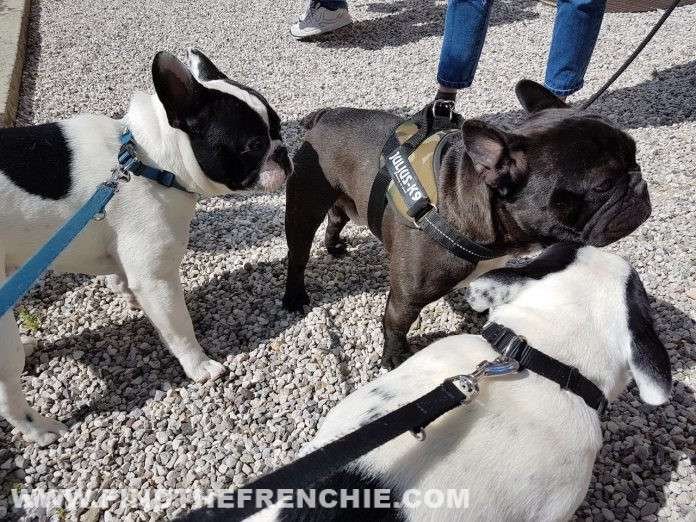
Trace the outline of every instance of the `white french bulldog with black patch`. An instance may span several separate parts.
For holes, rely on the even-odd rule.
[[[316,509],[272,506],[248,519],[255,521],[299,521],[366,520],[422,522],[491,521],[568,521],[586,495],[595,459],[603,443],[600,415],[580,397],[530,370],[518,373],[485,381],[477,399],[444,415],[426,427],[427,437],[421,443],[410,434],[403,434],[312,486],[317,491],[391,490],[391,500],[401,501],[406,491],[419,491],[421,496],[411,496],[407,505],[366,509],[334,508]],[[491,310],[489,320],[509,328],[541,352],[581,371],[611,402],[622,393],[633,376],[642,400],[651,405],[665,404],[671,393],[671,370],[667,352],[654,331],[649,301],[638,275],[624,259],[594,247],[559,242],[525,266],[496,269],[472,282],[466,298],[477,311]],[[399,367],[352,393],[331,410],[315,438],[302,453],[314,450],[430,392],[448,378],[473,372],[479,362],[500,356],[480,335],[457,335],[439,340],[410,358]],[[468,490],[468,508],[427,505],[422,496],[430,490]],[[197,510],[182,519],[188,522],[234,520],[223,508]],[[296,488],[291,482],[283,487]]]
[[[107,206],[104,220],[92,222],[50,267],[56,271],[108,276],[109,285],[125,294],[131,304],[140,306],[191,380],[203,381],[220,377],[226,368],[207,357],[196,339],[180,280],[179,267],[187,248],[190,226],[198,196],[222,195],[258,186],[269,191],[280,187],[293,168],[281,137],[279,116],[258,92],[227,79],[200,50],[190,49],[188,67],[168,52],[159,52],[153,61],[152,72],[156,95],[135,93],[123,121],[96,115],[81,115],[69,120],[21,128],[0,129],[0,282],[30,257],[72,215],[90,198],[98,184],[109,180],[117,161],[121,133],[128,127],[134,137],[138,159],[148,166],[174,173],[180,190],[136,175],[123,184]],[[2,316],[0,327],[0,414],[29,439],[43,446],[52,442],[66,427],[55,421],[42,417],[28,405],[20,386],[20,375],[24,368],[25,352],[11,311]]]

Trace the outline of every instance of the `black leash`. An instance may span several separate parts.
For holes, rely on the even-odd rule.
[[[512,330],[496,323],[487,323],[481,334],[486,340],[497,352],[518,362],[521,370],[527,369],[537,374],[555,382],[563,389],[567,390],[582,398],[588,406],[596,410],[601,417],[608,403],[602,391],[591,381],[581,374],[577,368],[565,364],[531,347],[523,337],[518,335]]]
[[[294,490],[306,489],[322,479],[331,475],[356,459],[404,433],[411,431],[415,434],[420,434],[428,424],[450,411],[470,401],[478,392],[477,385],[458,378],[447,380],[427,394],[374,421],[367,423],[356,430],[243,487],[244,490],[255,491],[263,490],[275,492],[290,488]],[[268,506],[259,505],[254,501],[250,501],[241,506],[204,508],[191,512],[178,520],[189,522],[205,520],[241,520]]]
[[[635,50],[629,57],[604,85],[586,102],[581,106],[581,110],[585,110],[597,100],[615,81],[628,67],[635,59],[650,41],[678,5],[680,4],[681,0],[675,0],[665,12],[652,29]]]

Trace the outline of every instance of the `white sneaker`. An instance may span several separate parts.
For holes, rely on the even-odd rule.
[[[300,18],[297,23],[293,24],[290,29],[291,35],[298,39],[306,38],[330,32],[351,24],[353,21],[349,13],[347,8],[340,8],[333,10],[322,7],[320,3],[316,1],[310,0],[307,4],[306,11]]]

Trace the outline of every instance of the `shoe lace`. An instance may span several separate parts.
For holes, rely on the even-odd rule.
[[[321,5],[320,1],[316,0],[306,0],[304,12],[300,18],[300,21],[305,22],[311,22],[317,14],[317,10]]]

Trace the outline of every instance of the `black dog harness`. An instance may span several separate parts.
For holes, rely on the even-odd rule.
[[[565,364],[539,351],[528,345],[526,340],[510,329],[496,323],[487,323],[481,334],[494,349],[503,355],[517,361],[520,366],[520,370],[527,369],[545,378],[556,382],[561,388],[569,391],[582,398],[588,406],[596,410],[601,417],[608,403],[602,391],[591,381],[581,374],[577,368]]]
[[[391,204],[396,213],[413,226],[423,231],[432,239],[456,256],[474,263],[497,256],[492,250],[463,236],[443,218],[437,209],[437,177],[441,159],[447,145],[461,127],[462,117],[454,111],[454,103],[446,100],[436,100],[417,113],[414,118],[400,125],[392,132],[383,148],[381,167],[373,183],[368,204],[368,224],[372,232],[381,239],[382,220],[386,205]]]

